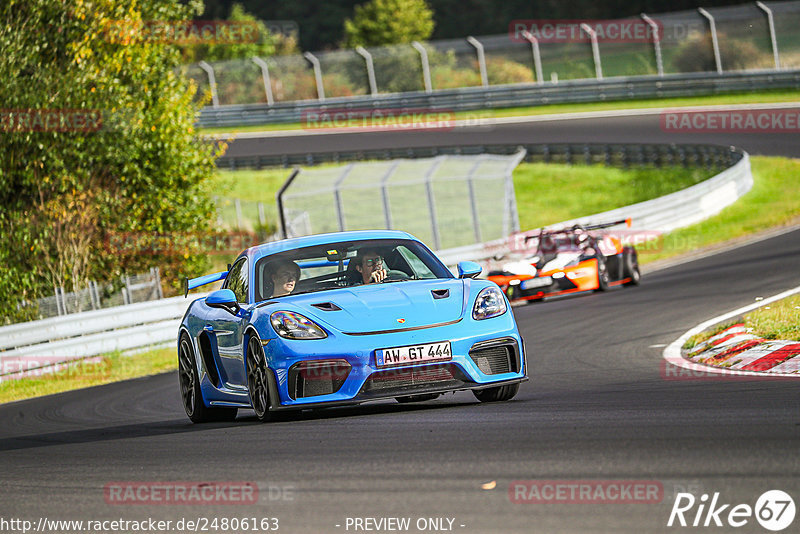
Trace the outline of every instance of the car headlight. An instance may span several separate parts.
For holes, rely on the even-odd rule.
[[[507,311],[507,307],[505,299],[502,293],[498,287],[488,287],[479,292],[473,308],[472,315],[473,319],[480,320],[486,319],[498,316],[503,314]]]
[[[328,337],[326,332],[318,325],[306,317],[297,313],[285,311],[279,311],[273,313],[270,317],[271,323],[277,334],[283,338],[299,340],[300,339],[320,339]]]

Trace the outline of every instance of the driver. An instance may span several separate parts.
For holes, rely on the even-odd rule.
[[[272,283],[273,291],[272,297],[276,297],[288,295],[295,289],[296,283],[300,275],[300,267],[294,262],[289,260],[279,259],[270,266],[270,278]]]
[[[365,248],[358,250],[355,260],[356,264],[356,269],[361,275],[361,283],[365,284],[380,283],[386,278],[387,272],[384,266],[382,257],[374,248]]]

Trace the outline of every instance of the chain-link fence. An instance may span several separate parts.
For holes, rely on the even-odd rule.
[[[783,2],[758,2],[735,6],[646,15],[629,19],[581,21],[531,20],[510,21],[509,34],[360,49],[220,62],[212,64],[218,105],[267,104],[293,101],[481,86],[611,77],[699,72],[723,72],[800,67],[800,0]],[[211,74],[196,66],[188,66],[187,73],[204,89],[210,89]],[[597,50],[593,48],[589,30],[597,32]],[[526,29],[536,42],[523,35]]]
[[[525,150],[508,156],[484,154],[472,156],[446,155],[430,158],[351,163],[345,166],[298,170],[290,185],[280,197],[284,231],[287,237],[337,231],[400,228],[431,244],[436,249],[451,248],[498,238],[519,230],[512,172],[525,155]]]
[[[32,309],[32,318],[42,319],[86,311],[112,307],[140,302],[155,300],[163,298],[159,269],[155,267],[145,274],[123,276],[118,284],[100,284],[94,281],[90,281],[87,288],[73,292],[66,292],[63,287],[56,287],[54,295],[33,301],[23,302],[18,307]]]

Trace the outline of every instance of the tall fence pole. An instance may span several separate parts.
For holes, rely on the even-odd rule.
[[[581,23],[580,27],[589,35],[591,43],[594,63],[595,65],[596,79],[601,80],[603,79],[603,75],[598,41],[596,31],[587,24],[585,23]]]
[[[525,29],[522,34],[526,40],[528,40],[531,44],[534,66],[536,81],[537,84],[542,84],[544,80],[542,68],[540,51],[538,39]]]
[[[211,92],[212,100],[212,106],[215,108],[219,107],[219,102],[217,90],[217,86],[213,67],[205,61],[199,61],[198,66],[206,72],[208,77]]]
[[[427,51],[421,43],[417,41],[413,41],[411,44],[415,49],[420,54],[424,85],[426,93],[432,93],[432,88],[430,70]]]
[[[482,43],[472,36],[468,36],[466,39],[476,50],[480,74],[482,86],[484,87],[488,87],[488,79],[485,56],[484,49]]]
[[[262,59],[258,57],[255,57],[251,59],[255,63],[261,68],[262,73],[262,77],[265,89],[267,104],[271,106],[274,104],[273,95],[271,86],[271,82],[267,63]]]
[[[774,58],[775,68],[780,70],[780,60],[774,23],[773,11],[761,1],[757,1],[756,4],[762,11],[764,11],[767,17],[771,43]]]
[[[467,173],[467,182],[470,205],[472,213],[474,237],[476,243],[482,243],[480,224],[480,220],[478,211],[473,178],[478,169],[485,158],[484,156],[479,156],[476,161]]]
[[[372,56],[365,48],[361,46],[357,46],[355,50],[360,55],[365,59],[366,66],[368,78],[368,82],[370,87],[370,92],[372,96],[377,96],[377,87],[374,66]]]
[[[712,45],[715,61],[717,73],[722,74],[723,72],[719,47],[716,27],[714,18],[708,11],[701,7],[697,9],[699,13],[708,20],[712,39]]]
[[[641,17],[650,27],[653,33],[653,43],[658,76],[664,76],[663,67],[663,62],[660,41],[661,37],[659,32],[659,28],[656,22],[644,13],[641,13]]]
[[[303,55],[311,64],[313,68],[315,76],[318,98],[319,101],[325,101],[325,95],[322,75],[320,62],[316,56],[309,52],[305,52]]]
[[[395,171],[400,163],[399,161],[395,161],[390,167],[381,179],[381,188],[384,213],[384,220],[386,228],[387,229],[391,230],[393,225],[388,194],[388,181]]]
[[[345,231],[346,226],[344,216],[344,209],[340,191],[340,186],[352,170],[354,165],[355,164],[349,164],[344,169],[337,179],[334,185],[335,208],[339,229],[339,231]]]
[[[433,188],[433,176],[438,168],[444,160],[445,156],[438,156],[427,172],[424,177],[426,188],[427,197],[435,250],[441,250],[441,240],[438,225]]]

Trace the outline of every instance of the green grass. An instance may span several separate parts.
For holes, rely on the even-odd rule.
[[[800,341],[800,295],[796,295],[760,308],[752,312],[745,317],[745,325],[753,329],[754,334],[766,339],[775,339]]]
[[[739,93],[693,97],[685,97],[654,99],[613,101],[592,103],[556,104],[528,107],[520,107],[455,113],[455,119],[484,118],[495,118],[600,111],[627,109],[636,109],[714,105],[755,104],[793,102],[800,101],[800,91],[784,90],[776,90],[753,93]],[[245,132],[300,130],[304,128],[302,123],[289,123],[285,124],[270,124],[208,128],[199,129],[201,134],[221,134]]]
[[[35,377],[16,379],[3,379],[0,383],[0,403],[4,403],[114,382],[138,377],[147,376],[176,369],[177,365],[176,348],[164,348],[126,356],[116,352],[83,362],[76,362],[62,368],[56,372]]]
[[[733,325],[741,322],[757,336],[766,339],[771,339],[795,341],[800,341],[800,294],[790,297],[760,308],[744,316],[743,321],[727,321],[708,330],[690,337],[683,346],[684,350],[689,350]]]
[[[672,257],[733,240],[761,231],[776,227],[785,226],[797,221],[800,215],[800,160],[777,157],[756,156],[751,158],[754,184],[751,190],[734,204],[726,208],[717,215],[698,224],[668,234],[658,241],[640,250],[641,263],[645,263]]]
[[[710,177],[714,173],[702,169],[664,168],[621,169],[599,165],[576,165],[533,163],[522,163],[513,173],[521,229],[528,230],[583,216],[599,213],[623,206],[658,197],[690,186]]]

